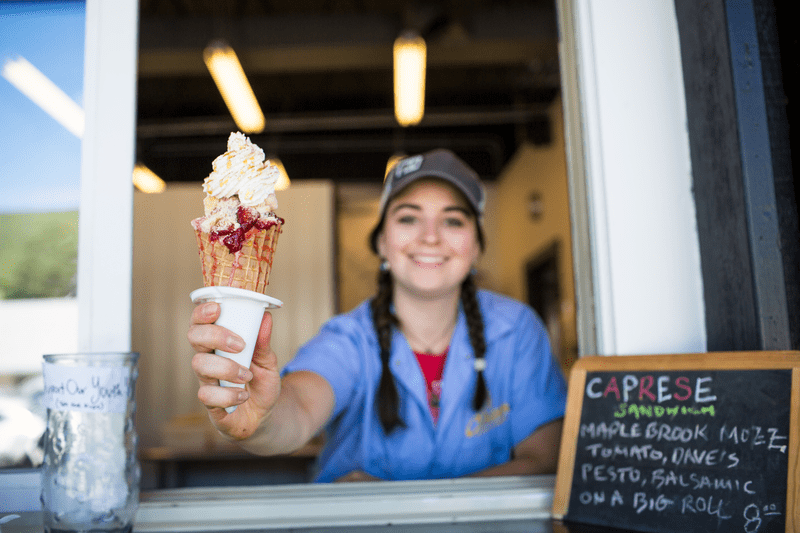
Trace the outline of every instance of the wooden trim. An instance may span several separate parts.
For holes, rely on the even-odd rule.
[[[583,394],[587,372],[581,363],[588,358],[581,358],[571,370],[567,403],[567,414],[563,424],[560,454],[553,500],[553,517],[561,520],[565,515],[568,508],[576,453],[577,439],[580,423],[580,414],[582,407]],[[577,413],[579,416],[570,416],[569,413]]]
[[[796,409],[800,402],[800,369],[794,368],[792,375],[792,390],[791,405],[795,406],[790,415],[790,453],[788,459],[787,497],[786,530],[790,532],[796,531],[800,523],[800,474],[798,452],[798,439],[800,427],[800,409]]]

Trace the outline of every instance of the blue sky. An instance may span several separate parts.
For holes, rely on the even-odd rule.
[[[77,210],[80,196],[80,140],[39,108],[0,75],[0,188],[0,213],[41,212]],[[83,66],[85,23],[85,3],[80,1],[44,2],[0,2],[0,69],[7,60],[22,56],[48,77],[77,103],[83,107]]]

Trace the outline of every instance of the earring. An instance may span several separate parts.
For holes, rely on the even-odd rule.
[[[380,267],[380,271],[383,272],[388,272],[390,269],[390,265],[388,261],[389,260],[385,260],[381,263]]]
[[[473,266],[470,271],[470,276],[474,277],[477,276],[478,272],[477,268],[476,268]]]

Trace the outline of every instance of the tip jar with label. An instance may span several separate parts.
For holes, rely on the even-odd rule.
[[[138,354],[133,352],[45,355],[43,365],[44,391],[43,402],[47,410],[47,427],[44,438],[44,461],[42,467],[42,503],[44,527],[46,532],[131,532],[138,505],[141,473],[137,455],[137,437],[134,424],[135,402],[135,385],[138,372]]]

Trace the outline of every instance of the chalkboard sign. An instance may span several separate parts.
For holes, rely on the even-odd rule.
[[[798,518],[798,412],[800,404],[800,352],[742,352],[726,353],[581,358],[570,374],[568,405],[554,499],[553,516],[564,521],[636,531],[660,533],[687,532],[742,532],[746,533],[795,532],[800,525]]]

